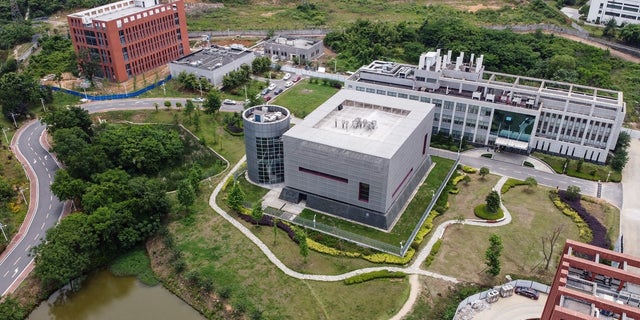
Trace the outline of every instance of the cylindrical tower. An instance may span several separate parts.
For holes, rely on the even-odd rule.
[[[282,136],[290,127],[290,111],[281,106],[271,105],[260,105],[249,108],[243,112],[244,133],[248,175],[253,182],[269,184],[280,183],[284,181],[284,160]]]

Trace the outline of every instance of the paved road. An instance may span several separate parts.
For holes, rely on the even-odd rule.
[[[63,204],[51,192],[49,188],[54,176],[54,172],[58,169],[58,165],[46,149],[42,147],[39,141],[45,127],[38,121],[32,121],[18,131],[12,142],[12,148],[18,157],[22,157],[21,162],[29,167],[26,171],[30,178],[30,196],[32,200],[27,217],[19,232],[12,241],[12,248],[3,253],[0,263],[0,292],[3,296],[12,285],[17,285],[21,282],[16,280],[25,275],[29,272],[24,272],[29,266],[33,260],[29,255],[29,249],[40,243],[47,229],[56,224],[63,211]]]

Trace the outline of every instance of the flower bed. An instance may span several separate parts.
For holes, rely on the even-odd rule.
[[[564,214],[570,217],[576,224],[579,230],[579,235],[581,240],[587,243],[591,243],[593,239],[593,235],[592,231],[589,226],[576,211],[575,211],[567,204],[562,201],[556,191],[551,190],[553,191],[549,191],[549,196],[552,201],[557,208]]]
[[[527,184],[524,181],[516,179],[510,178],[503,184],[503,185],[501,189],[501,194],[505,194],[507,192],[512,188],[516,186],[525,185]]]
[[[498,207],[498,211],[494,213],[487,211],[486,206],[486,204],[480,204],[474,208],[474,213],[477,217],[490,221],[495,221],[504,218],[504,213],[502,209]]]
[[[569,206],[576,212],[588,226],[592,233],[592,240],[588,243],[602,248],[611,249],[611,244],[607,236],[607,231],[600,221],[593,216],[582,206],[580,198],[573,200],[567,198],[565,191],[561,190],[559,192],[559,196],[560,200]]]

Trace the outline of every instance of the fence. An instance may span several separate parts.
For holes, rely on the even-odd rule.
[[[92,100],[96,100],[100,101],[109,100],[123,99],[132,98],[142,94],[146,92],[156,88],[162,85],[171,79],[171,74],[164,79],[159,81],[139,90],[128,93],[123,94],[103,95],[102,96],[90,95],[83,92],[79,92],[67,89],[56,87],[50,87],[54,91],[62,92],[83,98]]]
[[[203,36],[216,37],[225,37],[248,36],[261,36],[265,37],[269,34],[269,30],[228,30],[226,31],[192,31],[188,33],[189,38],[199,38]],[[301,30],[277,30],[273,31],[273,35],[281,35],[304,36],[323,36],[330,32],[330,29],[303,29]]]
[[[391,244],[364,236],[347,231],[334,226],[328,225],[298,216],[292,220],[288,219],[289,214],[281,210],[269,207],[264,210],[266,214],[304,226],[310,229],[330,235],[337,238],[356,243],[356,244],[394,255],[403,256],[405,255],[420,229],[423,224],[429,216],[436,202],[452,175],[455,171],[459,162],[459,157],[452,167],[444,181],[434,195],[419,221],[415,226],[413,231],[403,245],[397,245]]]
[[[343,75],[319,72],[312,70],[306,70],[302,68],[297,68],[289,66],[282,66],[281,69],[282,71],[318,78],[335,80],[343,82],[346,80],[347,76]]]
[[[515,287],[525,287],[534,289],[542,293],[548,294],[551,288],[547,285],[541,284],[537,282],[528,280],[516,280],[507,283]],[[458,319],[458,314],[462,308],[476,301],[486,299],[490,291],[495,289],[490,289],[485,291],[475,294],[466,298],[462,301],[458,305],[454,319]]]

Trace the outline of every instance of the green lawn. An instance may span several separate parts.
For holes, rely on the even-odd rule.
[[[621,173],[617,172],[607,165],[599,165],[587,162],[583,162],[582,167],[580,171],[577,170],[578,160],[571,159],[566,169],[566,174],[570,176],[593,181],[607,181],[607,176],[609,182],[620,182],[622,177]],[[536,151],[533,155],[553,168],[556,173],[562,173],[564,169],[564,165],[567,158],[545,154]]]
[[[312,84],[311,85],[307,79],[301,81],[279,96],[270,102],[271,103],[283,106],[290,110],[297,118],[303,118],[319,106],[329,98],[339,91],[339,89],[316,83]]]
[[[393,245],[399,245],[400,241],[406,241],[418,222],[432,198],[432,190],[435,191],[439,188],[455,161],[434,156],[432,159],[436,164],[423,184],[420,186],[418,191],[394,227],[390,232],[385,232],[341,219],[318,213],[306,208],[299,216],[308,220],[313,220],[315,214],[317,222],[336,227],[349,232]]]

